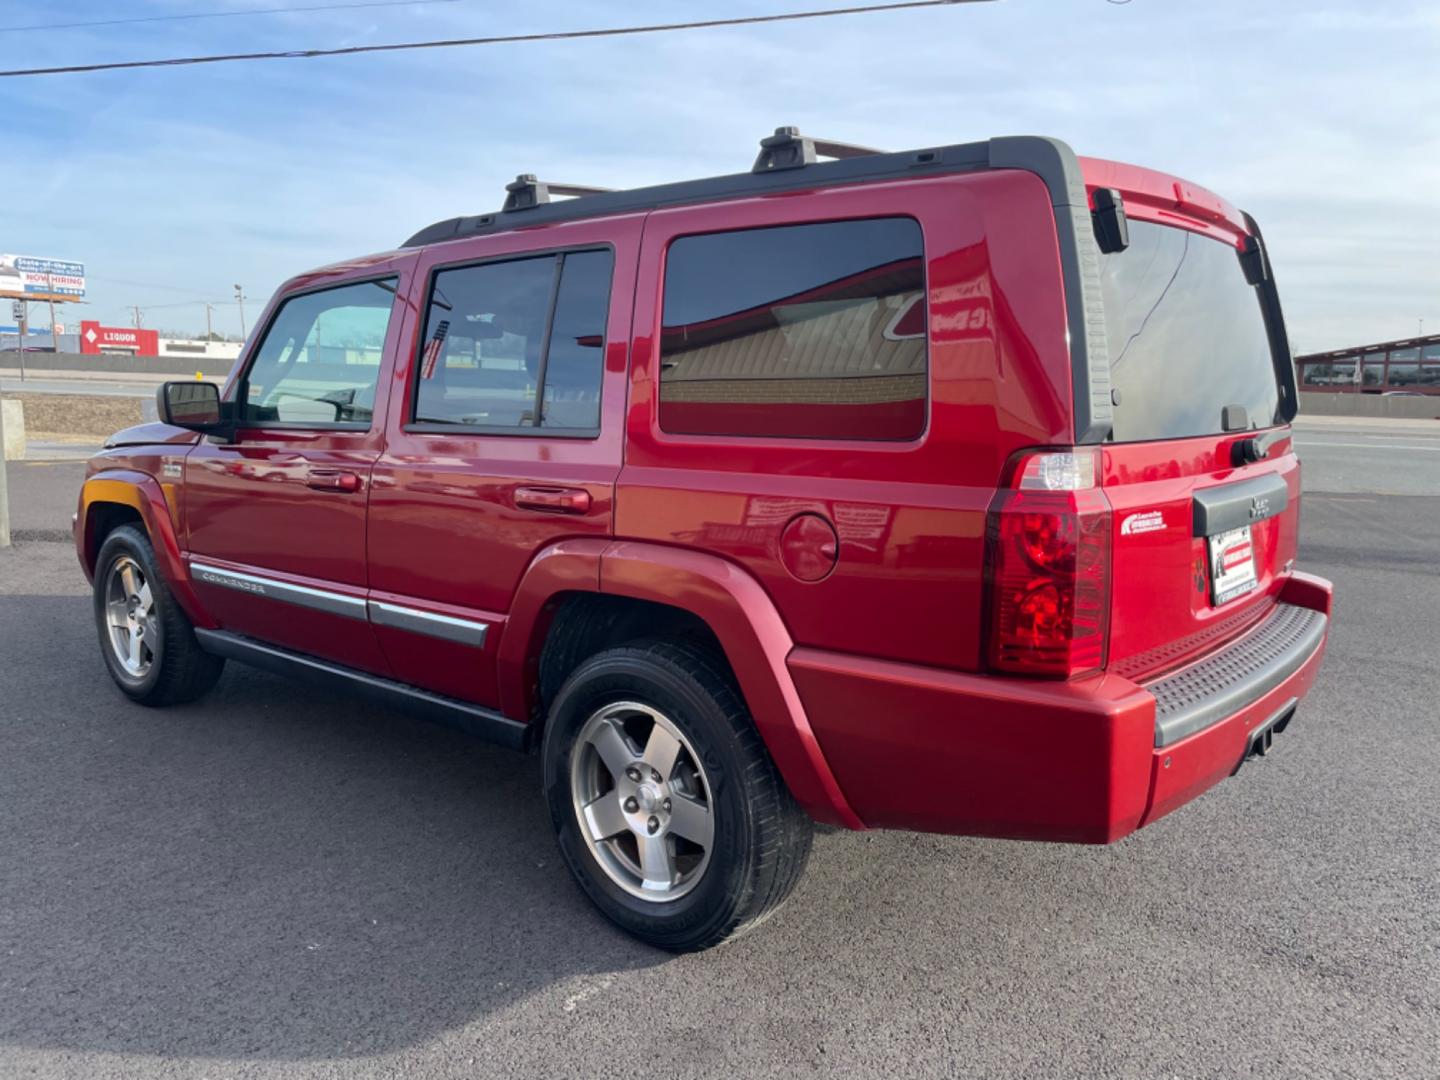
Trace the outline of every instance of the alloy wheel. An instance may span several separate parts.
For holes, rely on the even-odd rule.
[[[140,564],[129,556],[120,556],[111,565],[106,582],[105,607],[109,642],[113,655],[126,674],[137,679],[144,678],[154,664],[160,648],[160,627],[151,587]]]
[[[608,704],[591,715],[580,730],[571,759],[571,795],[580,830],[596,860],[611,881],[635,897],[654,902],[670,902],[687,894],[701,879],[708,864],[715,834],[714,805],[703,765],[688,740],[668,717],[649,705],[630,701]]]

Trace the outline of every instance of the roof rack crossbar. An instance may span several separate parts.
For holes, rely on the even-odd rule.
[[[554,195],[583,197],[589,195],[602,194],[616,189],[596,186],[548,182],[549,192]]]
[[[580,197],[605,193],[613,189],[592,186],[541,181],[533,174],[519,174],[514,181],[506,185],[507,195],[501,212],[510,212],[528,209],[551,202],[551,195]]]
[[[802,167],[816,163],[819,157],[846,159],[881,154],[883,150],[832,140],[802,136],[797,127],[778,127],[773,135],[760,139],[761,150],[752,168],[752,173],[761,173]]]

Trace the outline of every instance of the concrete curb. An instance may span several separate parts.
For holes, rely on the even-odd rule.
[[[27,442],[25,410],[22,402],[7,396],[0,404],[4,411],[3,422],[4,438],[3,459],[12,461],[21,460],[26,456]]]
[[[1440,435],[1440,421],[1433,419],[1343,415],[1314,415],[1302,413],[1292,425],[1297,431],[1363,427],[1386,430],[1427,432]]]

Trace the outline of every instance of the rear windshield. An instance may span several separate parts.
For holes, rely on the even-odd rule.
[[[1130,220],[1128,249],[1102,257],[1102,281],[1112,385],[1121,392],[1114,413],[1113,439],[1117,441],[1142,441],[1222,433],[1222,411],[1233,404],[1244,408],[1250,427],[1263,428],[1277,424],[1280,398],[1276,373],[1256,288],[1246,282],[1235,247],[1184,229]]]

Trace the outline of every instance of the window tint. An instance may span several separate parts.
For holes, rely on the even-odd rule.
[[[414,421],[491,428],[529,428],[598,429],[604,338],[612,262],[610,251],[591,251],[511,260],[440,271],[434,279],[417,379]]]
[[[1440,343],[1424,346],[1422,353],[1422,358],[1425,362],[1418,372],[1418,384],[1429,387],[1440,386]]]
[[[381,359],[395,293],[396,279],[350,285],[293,297],[283,303],[258,347],[241,389],[242,416],[246,421],[369,425],[372,418]]]
[[[609,251],[591,251],[564,255],[564,264],[549,345],[543,388],[542,425],[547,427],[598,429],[605,324],[609,301],[612,257]]]
[[[924,429],[927,387],[926,314],[922,233],[914,219],[893,218],[768,228],[679,238],[671,244],[666,264],[660,375],[660,427],[675,433],[859,439],[910,439]]]
[[[1323,386],[1352,385],[1355,381],[1356,361],[1352,358],[1344,360],[1313,362],[1308,362],[1302,365],[1301,384],[1308,386]]]
[[[1419,366],[1420,350],[1416,348],[1402,349],[1390,352],[1389,377],[1389,385],[1393,387],[1406,388],[1417,384],[1420,380],[1420,370]]]
[[[1114,438],[1118,441],[1149,440],[1221,433],[1224,406],[1242,405],[1253,427],[1266,427],[1278,422],[1278,381],[1256,289],[1247,284],[1234,247],[1187,230],[1134,220],[1129,223],[1130,245],[1125,251],[1102,256],[1102,284],[1112,381],[1121,396],[1114,413]],[[1329,371],[1306,370],[1306,381],[1349,382],[1355,379],[1355,359],[1331,363]]]

